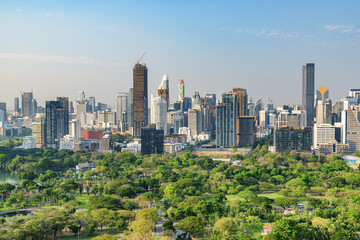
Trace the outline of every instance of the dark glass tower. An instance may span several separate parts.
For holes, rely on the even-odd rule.
[[[46,142],[46,148],[57,148],[60,140],[62,137],[69,133],[69,106],[67,97],[60,97],[55,101],[46,101],[46,117],[45,122],[46,138],[45,136]]]
[[[145,64],[136,63],[133,69],[133,126],[133,134],[135,138],[141,138],[141,128],[148,125],[148,83],[147,74],[148,70]]]
[[[302,67],[302,107],[306,112],[306,125],[309,126],[313,126],[314,124],[315,111],[314,104],[314,74],[315,70],[314,67],[314,63],[308,63]]]
[[[32,117],[34,115],[33,106],[33,93],[31,92],[23,92],[22,95],[22,106],[21,108],[23,116]]]

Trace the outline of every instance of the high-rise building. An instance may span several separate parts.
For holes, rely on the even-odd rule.
[[[192,101],[190,97],[184,97],[182,102],[181,103],[181,111],[183,112],[187,112],[190,108],[191,110],[192,102]]]
[[[343,128],[342,129],[343,133],[342,134],[342,139],[343,137],[342,143],[347,144],[349,144],[350,150],[352,154],[356,151],[360,151],[360,122],[359,124],[360,116],[360,108],[358,107],[357,107],[353,109],[349,108],[343,111],[341,115],[342,119],[342,124]]]
[[[180,79],[179,84],[179,101],[183,101],[185,96],[185,84],[183,79]]]
[[[237,106],[237,110],[236,108],[237,113],[236,117],[243,116],[248,116],[248,111],[247,113],[248,105],[248,97],[246,89],[242,88],[233,88],[233,94],[234,92],[237,96],[237,102],[238,100]]]
[[[85,93],[83,90],[81,91],[79,91],[79,102],[82,103],[86,100]]]
[[[314,78],[315,74],[314,63],[308,63],[302,67],[302,107],[306,112],[306,125],[309,126],[313,126],[314,122],[315,113],[314,104],[314,86],[315,80]]]
[[[164,97],[160,96],[154,97],[155,96],[151,95],[151,123],[155,124],[156,125],[156,129],[161,130],[163,129],[165,137],[168,133],[167,120],[167,110],[168,104],[167,106],[167,101],[162,98]]]
[[[101,128],[106,129],[114,127],[116,124],[116,116],[115,112],[105,110],[107,111],[99,111],[98,114],[99,114],[98,119],[98,126]]]
[[[130,88],[129,91],[128,95],[127,108],[127,123],[128,131],[129,129],[132,133],[133,123],[133,88]]]
[[[141,128],[142,128],[148,125],[148,74],[147,76],[148,70],[145,64],[136,63],[133,69],[133,134],[135,138],[141,138]]]
[[[311,127],[306,127],[303,129],[290,129],[289,127],[285,127],[283,128],[275,128],[274,138],[274,142],[275,152],[280,152],[278,153],[286,152],[290,152],[293,150],[300,152],[307,151],[311,151],[311,147],[313,143],[313,132]]]
[[[313,135],[314,139],[313,142],[315,148],[316,148],[321,144],[326,144],[330,143],[335,140],[335,127],[329,124],[314,124],[314,130],[313,128],[314,133]]]
[[[216,94],[206,94],[205,97],[206,102],[208,106],[212,106],[212,107],[216,108]]]
[[[19,99],[20,98],[16,97],[14,99],[14,112],[20,113],[20,110]]]
[[[201,109],[202,105],[201,97],[200,96],[199,92],[194,92],[192,99],[192,109]]]
[[[324,124],[331,124],[332,120],[332,102],[329,98],[329,92],[327,88],[323,86],[321,86],[318,90],[317,88],[316,97],[316,121],[317,125]]]
[[[58,101],[46,101],[46,113],[45,126],[46,136],[46,148],[56,148],[59,146],[59,142],[61,138],[69,133],[68,100],[68,98],[58,98]]]
[[[192,137],[193,136],[199,135],[203,130],[202,127],[203,127],[202,122],[202,114],[201,110],[197,109],[192,109],[188,110],[188,126],[191,130]]]
[[[96,105],[95,98],[96,97],[93,96],[89,97],[88,103],[90,112],[95,112]]]
[[[116,98],[116,116],[117,122],[127,122],[128,119],[124,119],[123,116],[124,116],[123,113],[127,111],[128,103],[128,93],[126,92],[118,92]]]
[[[164,75],[161,83],[158,88],[158,96],[160,97],[167,102],[167,108],[169,109],[170,100],[169,97],[169,79],[167,75]]]
[[[69,122],[69,135],[76,137],[74,138],[76,139],[81,138],[81,124],[80,120],[76,119],[74,119]]]
[[[34,121],[32,124],[32,135],[35,140],[36,148],[42,148],[46,146],[46,130],[45,126],[46,114],[42,113],[37,113],[39,114],[36,114]]]
[[[256,140],[256,120],[254,116],[241,116],[236,118],[236,131],[237,129],[236,138],[236,145],[239,146],[250,146],[254,144]]]
[[[22,109],[21,107],[22,115],[25,117],[33,117],[34,112],[33,109],[33,101],[32,103],[33,97],[33,93],[31,92],[22,92]]]
[[[150,126],[141,128],[141,154],[143,155],[156,154],[163,154],[164,150],[164,131],[160,130],[157,130],[155,125],[151,124]]]
[[[237,100],[237,95],[234,93],[223,93],[222,96],[222,103],[218,104],[216,108],[216,146],[230,147],[236,144],[236,122]]]
[[[33,116],[35,116],[37,112],[37,108],[38,108],[36,99],[32,99],[32,106],[33,114],[32,112]]]
[[[5,119],[3,120],[6,121],[7,117],[6,102],[0,102],[0,109],[3,113],[3,116],[1,118]]]

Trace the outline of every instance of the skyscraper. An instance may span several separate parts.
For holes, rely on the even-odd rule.
[[[185,84],[183,79],[180,79],[179,84],[179,101],[183,101],[183,100],[185,96]]]
[[[247,111],[248,107],[248,97],[246,89],[242,88],[233,88],[233,94],[234,92],[237,96],[237,102],[238,100],[237,107],[237,113],[236,117],[242,116],[246,116],[248,115]]]
[[[133,123],[134,121],[133,128],[133,134],[135,138],[141,138],[141,128],[148,125],[148,83],[147,74],[148,70],[145,64],[136,63],[133,69]]]
[[[21,108],[23,116],[32,117],[34,112],[32,108],[33,108],[33,101],[32,103],[33,97],[33,93],[31,92],[22,92],[22,108]]]
[[[170,102],[169,99],[169,79],[167,75],[164,75],[161,83],[158,88],[158,96],[160,97],[167,102],[167,110],[169,107]]]
[[[45,126],[45,130],[46,148],[57,148],[59,144],[60,138],[69,133],[69,125],[68,102],[68,98],[58,98],[57,101],[46,101],[46,111]]]
[[[123,113],[127,111],[128,101],[128,93],[126,92],[118,92],[116,98],[116,116],[117,122],[128,122],[126,121],[128,120],[123,118]]]
[[[308,63],[302,67],[302,107],[306,112],[306,125],[309,126],[313,126],[314,124],[315,111],[314,106],[314,75],[315,71],[314,67],[314,63]]]
[[[96,105],[95,98],[94,96],[90,96],[88,101],[89,109],[91,112],[95,112],[95,107]]]
[[[217,105],[216,110],[216,146],[231,147],[232,145],[236,145],[236,124],[237,94],[233,93],[223,93],[222,96],[222,103]]]
[[[133,123],[133,88],[130,88],[129,90],[127,104],[127,119],[128,125],[127,123],[128,127],[127,125],[128,130],[132,131]]]
[[[202,103],[201,98],[199,92],[194,92],[192,99],[192,108],[195,109],[201,109],[202,107]]]
[[[16,97],[14,99],[14,112],[15,112],[19,113],[20,111],[19,99],[20,98]]]
[[[6,121],[6,103],[4,102],[0,102],[0,107],[1,115],[3,116],[0,116],[0,121]]]
[[[165,100],[160,96],[155,97],[151,94],[151,123],[156,124],[156,129],[161,130],[163,129],[165,137],[168,133],[167,122],[167,110],[168,110],[167,106],[167,101]]]

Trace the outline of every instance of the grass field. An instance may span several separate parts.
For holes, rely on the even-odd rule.
[[[4,146],[8,143],[9,143],[10,140],[14,141],[15,144],[22,143],[22,139],[25,137],[12,137],[10,138],[5,138],[0,141],[0,146]]]
[[[275,199],[280,197],[284,197],[277,192],[272,192],[274,193],[266,193],[258,194],[258,196],[261,196],[266,197],[270,199]]]
[[[75,197],[77,202],[78,200],[79,204],[79,207],[86,207],[87,201],[88,203],[89,196],[85,195],[80,196],[76,195]]]

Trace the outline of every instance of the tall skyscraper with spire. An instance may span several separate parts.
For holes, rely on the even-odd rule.
[[[185,84],[183,79],[180,79],[179,84],[179,101],[183,101],[185,96]]]
[[[133,68],[133,135],[136,139],[141,137],[141,128],[148,125],[148,69],[145,64],[137,62]]]
[[[302,107],[306,112],[306,126],[313,126],[314,124],[315,111],[314,104],[314,84],[315,80],[314,78],[315,70],[314,63],[308,63],[305,65],[303,65],[302,70]]]

